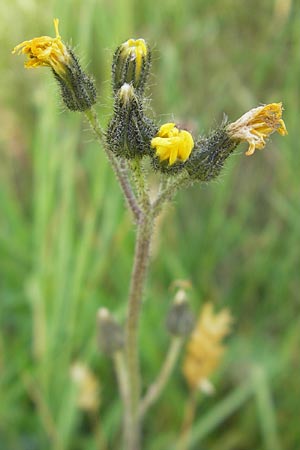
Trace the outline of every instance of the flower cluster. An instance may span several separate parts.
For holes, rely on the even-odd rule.
[[[190,179],[206,182],[218,176],[226,160],[241,142],[246,142],[250,145],[245,155],[252,155],[256,149],[265,148],[267,138],[276,131],[283,136],[288,134],[282,116],[282,103],[273,103],[252,109],[233,123],[222,124],[208,136],[195,139],[189,131],[180,128],[174,123],[165,123],[159,127],[152,118],[147,116],[145,105],[145,92],[151,64],[151,51],[147,41],[141,39],[129,39],[118,47],[114,54],[112,64],[112,83],[114,98],[114,113],[107,127],[106,134],[107,147],[119,158],[132,159],[147,157],[151,158],[153,169],[174,176],[183,170]],[[29,57],[24,67],[31,68],[46,66],[51,68],[56,79],[59,83],[64,103],[70,110],[83,111],[89,110],[96,101],[96,91],[92,79],[83,72],[73,51],[63,43],[58,30],[58,19],[54,19],[54,24],[56,37],[44,36],[25,41],[15,47],[12,53],[22,53]]]

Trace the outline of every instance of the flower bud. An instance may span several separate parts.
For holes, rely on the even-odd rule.
[[[62,98],[67,108],[73,111],[84,111],[90,108],[96,101],[96,91],[93,80],[89,76],[85,74],[81,68],[77,58],[72,50],[63,43],[59,34],[58,28],[59,20],[54,18],[54,25],[56,34],[55,38],[45,36],[34,38],[29,41],[25,41],[18,45],[13,49],[13,53],[26,54],[29,59],[25,64],[25,68],[50,67],[54,75],[60,86],[61,90]]]
[[[107,143],[110,149],[117,155],[128,159],[132,159],[138,157],[142,157],[147,154],[150,154],[150,143],[157,130],[157,128],[153,121],[145,116],[141,99],[140,99],[132,85],[125,83],[119,90],[115,97],[114,110],[114,114],[108,126],[106,137]]]
[[[130,39],[121,45],[120,45],[114,54],[112,66],[112,77],[114,94],[118,91],[124,83],[128,83],[132,85],[140,95],[142,94],[148,77],[151,61],[151,54],[148,45],[144,39]]]
[[[98,342],[100,350],[107,355],[112,356],[115,352],[120,351],[124,348],[124,332],[122,328],[115,320],[108,310],[105,308],[100,308],[97,315],[98,327]]]
[[[171,307],[167,316],[166,325],[168,330],[172,335],[179,336],[188,336],[192,331],[194,327],[195,323],[195,318],[193,312],[192,312],[184,290],[179,290]]]

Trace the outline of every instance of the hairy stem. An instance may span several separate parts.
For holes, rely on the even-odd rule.
[[[143,211],[147,211],[149,209],[150,203],[148,192],[148,187],[146,183],[143,171],[141,159],[136,159],[132,160],[130,165],[132,170],[133,177],[135,186],[136,186],[138,199],[141,207]]]
[[[150,406],[155,403],[161,394],[167,383],[172,373],[179,355],[183,342],[183,337],[173,337],[166,357],[163,365],[160,372],[155,381],[149,388],[144,398],[141,403],[140,408],[140,417],[143,417],[145,413],[146,413]]]
[[[140,446],[140,424],[139,411],[140,389],[140,375],[138,345],[138,329],[142,299],[143,290],[146,277],[149,260],[150,247],[153,227],[153,221],[151,213],[145,211],[138,224],[134,261],[129,296],[126,326],[126,340],[125,344],[129,384],[130,406],[130,430],[127,436],[127,450],[139,450]]]
[[[98,121],[97,116],[94,110],[90,109],[85,112],[85,115],[89,123],[95,134],[98,141],[104,149],[114,171],[118,180],[128,205],[133,215],[135,221],[138,222],[141,212],[140,208],[138,204],[134,193],[130,184],[125,163],[122,161],[119,163],[116,157],[106,145],[104,137],[104,133]]]

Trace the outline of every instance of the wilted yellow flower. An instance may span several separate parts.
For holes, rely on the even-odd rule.
[[[282,103],[273,103],[267,105],[251,109],[236,121],[227,126],[227,131],[230,137],[235,140],[244,141],[249,142],[249,148],[245,154],[248,156],[253,154],[256,149],[263,149],[266,144],[265,139],[271,134],[276,131],[283,136],[287,134],[287,130],[284,122],[282,118]]]
[[[91,108],[92,105],[95,104],[97,95],[93,79],[83,72],[76,56],[73,51],[65,46],[61,39],[58,29],[59,20],[54,18],[54,25],[56,36],[55,38],[47,36],[41,36],[28,41],[25,41],[15,47],[12,53],[24,54],[28,56],[28,59],[25,63],[25,68],[48,67],[52,69],[53,75],[60,85],[62,98],[67,108],[73,111],[85,111]]]
[[[183,162],[188,159],[194,146],[194,141],[192,135],[188,131],[184,130],[179,130],[175,125],[175,123],[166,123],[160,127],[156,137],[151,140],[151,146],[156,149],[156,156],[158,156],[161,161],[169,160],[169,165],[173,165],[175,162],[179,161]]]
[[[129,57],[130,61],[134,61],[135,59],[135,74],[137,78],[139,77],[141,70],[143,60],[147,55],[148,51],[146,43],[144,39],[129,39],[121,45],[121,56],[125,57]]]
[[[52,38],[48,36],[43,36],[35,38],[31,40],[22,42],[13,49],[12,53],[24,54],[28,55],[29,60],[23,65],[27,68],[34,68],[42,66],[47,66],[52,68],[55,73],[63,77],[66,71],[66,67],[70,60],[70,55],[60,36],[58,29],[59,20],[54,18],[54,25],[56,37]]]
[[[183,372],[186,379],[191,388],[199,388],[207,391],[210,383],[208,379],[218,366],[225,349],[222,343],[223,338],[229,333],[232,321],[232,317],[228,310],[224,309],[218,313],[214,313],[212,304],[206,303],[202,309],[196,326],[188,343],[186,355],[183,366]]]
[[[80,362],[77,362],[72,365],[70,373],[72,381],[77,385],[78,389],[78,396],[77,401],[78,405],[82,410],[89,411],[94,411],[98,409],[100,398],[100,388],[98,380],[95,376],[91,371],[88,366]]]

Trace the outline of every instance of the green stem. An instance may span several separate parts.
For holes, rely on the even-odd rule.
[[[163,365],[160,372],[155,381],[149,388],[146,394],[141,403],[140,408],[140,417],[143,417],[149,408],[151,406],[155,403],[161,394],[170,378],[178,358],[183,342],[183,337],[173,337],[166,357]]]
[[[113,358],[114,365],[118,383],[119,390],[123,404],[124,408],[123,413],[123,432],[125,444],[129,441],[130,437],[128,434],[130,430],[130,424],[131,426],[130,417],[128,413],[130,409],[130,402],[128,378],[126,364],[123,352],[119,351],[114,353]]]
[[[141,212],[140,208],[138,204],[129,182],[126,165],[122,161],[119,163],[116,157],[106,145],[104,137],[104,133],[98,121],[97,116],[94,110],[90,108],[90,110],[85,111],[85,115],[89,123],[95,134],[97,139],[100,144],[104,149],[114,171],[121,187],[128,205],[131,211],[136,222],[138,222]]]
[[[185,407],[184,417],[183,422],[181,434],[178,440],[178,444],[176,448],[178,450],[188,450],[190,446],[190,437],[193,425],[195,414],[197,402],[197,396],[198,392],[196,389],[192,389],[187,400]]]

